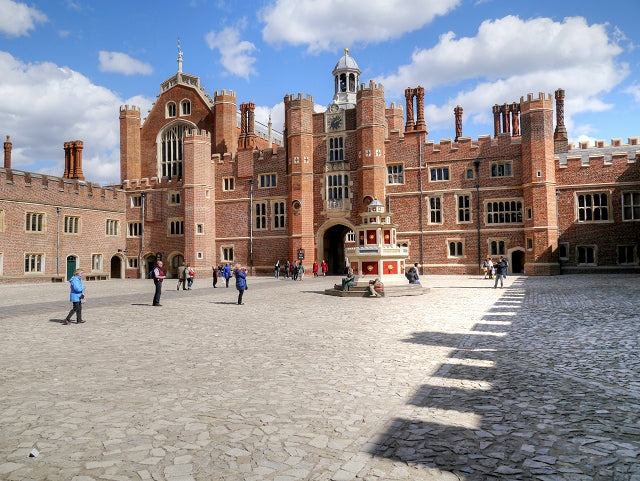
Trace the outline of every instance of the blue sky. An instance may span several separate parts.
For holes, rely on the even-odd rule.
[[[464,108],[463,136],[493,135],[491,106],[519,100],[528,93],[552,93],[558,88],[566,89],[565,120],[571,142],[617,138],[640,137],[640,37],[637,26],[640,13],[639,0],[547,0],[525,1],[501,0],[213,0],[154,1],[118,0],[0,0],[0,137],[10,135],[13,145],[12,168],[61,176],[64,169],[64,141],[84,140],[83,169],[87,180],[104,184],[119,183],[119,105],[139,105],[144,116],[160,92],[160,83],[176,73],[178,38],[184,55],[183,72],[198,76],[209,95],[220,89],[236,90],[238,102],[255,102],[257,119],[265,124],[271,112],[275,129],[282,130],[284,96],[291,93],[312,94],[320,112],[333,100],[332,71],[346,46],[362,71],[360,82],[378,81],[384,85],[387,102],[404,103],[404,88],[422,85],[425,89],[425,114],[430,140],[455,137],[453,109],[458,104]]]

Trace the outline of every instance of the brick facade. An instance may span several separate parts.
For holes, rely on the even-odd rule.
[[[212,99],[200,86],[200,78],[179,72],[161,85],[161,94],[143,123],[137,107],[123,106],[120,110],[121,155],[121,189],[99,189],[82,181],[36,176],[7,169],[7,146],[5,142],[5,169],[0,171],[4,276],[24,276],[24,229],[26,210],[44,210],[47,221],[46,235],[27,234],[28,239],[41,239],[38,249],[46,252],[46,277],[55,273],[50,263],[56,243],[51,227],[56,205],[82,214],[83,229],[80,240],[90,233],[100,239],[99,228],[108,216],[120,221],[120,236],[98,241],[106,259],[120,258],[126,277],[142,277],[159,256],[173,276],[183,260],[194,266],[198,277],[211,276],[211,266],[232,262],[250,266],[254,274],[271,274],[274,261],[295,260],[302,251],[305,265],[326,259],[332,273],[341,273],[345,265],[345,238],[360,221],[360,215],[374,198],[382,202],[397,224],[397,242],[410,248],[407,264],[419,263],[423,274],[476,274],[483,259],[505,255],[510,261],[510,271],[536,275],[553,275],[565,272],[638,272],[640,232],[640,149],[638,138],[613,139],[610,146],[599,140],[594,147],[568,145],[564,117],[564,91],[522,97],[520,101],[493,105],[494,133],[474,139],[463,136],[462,107],[457,106],[451,118],[456,140],[444,139],[437,143],[427,137],[429,119],[424,117],[424,88],[406,89],[406,106],[386,105],[383,85],[358,83],[358,64],[346,53],[333,70],[335,97],[324,113],[315,113],[313,97],[301,94],[284,96],[285,126],[282,143],[256,127],[253,102],[237,104],[235,91],[217,90]],[[96,248],[76,247],[65,237],[59,259],[77,251],[82,265]],[[56,199],[38,194],[46,184],[55,184]]]

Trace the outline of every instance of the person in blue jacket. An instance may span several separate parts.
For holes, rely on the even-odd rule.
[[[72,308],[64,320],[64,325],[70,325],[70,319],[74,312],[76,313],[77,324],[83,323],[87,321],[82,320],[82,302],[84,298],[84,292],[86,288],[82,283],[82,277],[83,271],[77,268],[74,272],[74,276],[69,280],[70,286],[70,302],[72,302]]]
[[[246,277],[247,277],[246,272],[246,268],[242,268],[240,264],[237,264],[235,271],[236,283],[236,287],[238,291],[238,296],[237,305],[242,305],[243,304],[242,300],[244,292],[247,288]]]

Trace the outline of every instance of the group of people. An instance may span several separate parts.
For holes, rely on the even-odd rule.
[[[288,259],[282,266],[279,259],[277,260],[274,266],[274,277],[279,280],[282,270],[283,278],[302,281],[305,273],[305,268],[301,259],[291,263]],[[319,277],[319,271],[321,271],[323,278],[328,273],[328,265],[323,259],[320,265],[317,261],[313,261],[312,271],[314,279],[315,278]]]
[[[499,260],[495,264],[491,258],[486,258],[481,267],[482,267],[485,279],[495,279],[494,288],[497,288],[498,282],[500,283],[500,287],[503,288],[503,281],[506,277],[507,269],[509,265],[508,260],[504,256],[500,256]]]
[[[163,262],[158,260],[151,274],[155,285],[153,302],[152,306],[161,306],[160,301],[163,281],[166,279],[166,274],[163,268]],[[237,304],[243,305],[243,297],[244,291],[248,289],[246,280],[247,274],[247,269],[238,264],[233,271],[233,275],[236,279],[236,288],[238,291],[238,297]],[[193,280],[195,277],[195,273],[189,264],[184,263],[178,270],[178,283],[177,288],[179,291],[181,284],[184,290],[190,290],[193,284]],[[215,289],[219,277],[224,277],[227,289],[229,286],[229,280],[232,275],[232,270],[230,264],[226,263],[225,266],[212,266],[213,274],[213,286]]]

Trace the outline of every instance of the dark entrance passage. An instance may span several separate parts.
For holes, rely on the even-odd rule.
[[[111,259],[110,273],[110,278],[112,279],[117,278],[121,278],[122,276],[122,261],[120,257],[116,255],[114,255]]]
[[[350,230],[347,226],[341,225],[335,225],[326,230],[323,237],[324,251],[322,255],[328,265],[328,275],[342,275],[345,271],[345,236]]]
[[[511,257],[511,273],[522,273],[524,269],[524,251],[517,250],[512,252]]]

